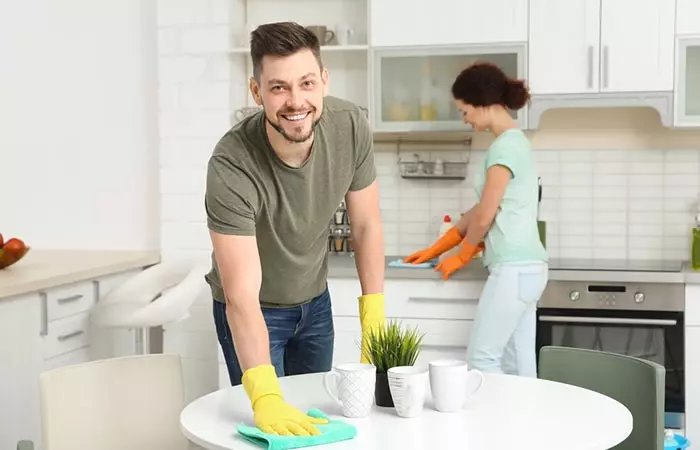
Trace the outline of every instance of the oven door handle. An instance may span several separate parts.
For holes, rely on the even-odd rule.
[[[560,316],[559,316],[543,315],[538,318],[543,322],[557,322],[578,323],[601,324],[639,325],[672,326],[677,325],[677,321],[670,319],[645,319],[623,318],[593,317]]]

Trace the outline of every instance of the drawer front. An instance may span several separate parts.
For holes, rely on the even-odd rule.
[[[43,339],[43,355],[44,359],[48,359],[88,346],[89,342],[89,313],[85,312],[48,323],[48,334]]]
[[[46,310],[47,318],[49,322],[76,314],[90,309],[95,304],[95,289],[94,285],[90,280],[49,289],[41,294],[45,296],[46,302]]]
[[[440,280],[402,280],[385,280],[385,314],[391,317],[472,320],[475,316],[478,300],[485,283],[484,281],[471,281],[457,280],[444,282]],[[329,288],[331,295],[334,315],[345,317],[359,317],[357,297],[362,293],[358,279],[334,279],[329,281]]]

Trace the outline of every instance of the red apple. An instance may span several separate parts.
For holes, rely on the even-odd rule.
[[[25,250],[26,246],[23,241],[17,238],[10,238],[3,246],[3,250],[6,252],[15,254],[20,255]]]
[[[4,242],[2,234],[0,232],[0,248],[2,248],[4,244]]]

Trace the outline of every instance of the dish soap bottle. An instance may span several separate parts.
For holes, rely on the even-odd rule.
[[[443,217],[443,221],[440,227],[438,235],[438,239],[442,238],[454,225],[452,222],[450,214]],[[450,256],[454,255],[458,253],[460,248],[459,245],[445,252],[437,258],[441,261]]]

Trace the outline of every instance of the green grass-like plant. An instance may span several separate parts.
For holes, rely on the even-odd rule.
[[[417,327],[409,328],[403,327],[399,321],[387,321],[385,327],[372,330],[369,332],[363,349],[363,353],[368,360],[372,364],[377,368],[377,372],[386,373],[390,368],[398,366],[413,366],[419,356],[424,333],[420,333]]]

